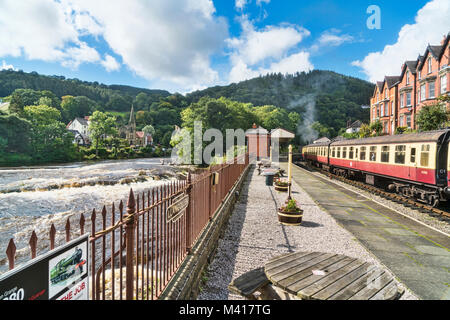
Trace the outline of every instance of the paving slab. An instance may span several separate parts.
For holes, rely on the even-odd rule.
[[[293,180],[303,188],[317,204],[334,217],[339,224],[352,233],[354,237],[379,259],[381,263],[391,270],[398,279],[422,299],[450,299],[450,237],[445,234],[416,221],[365,197],[360,194],[335,183],[327,177],[322,177],[294,165],[293,170]],[[347,207],[347,214],[343,214],[343,207]],[[283,163],[281,167],[287,167]]]

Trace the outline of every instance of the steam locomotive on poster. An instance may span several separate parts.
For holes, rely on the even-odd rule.
[[[450,130],[446,129],[419,133],[397,135],[335,141],[306,145],[302,150],[302,154],[305,161],[314,166],[322,168],[332,173],[345,177],[362,180],[369,184],[382,187],[392,192],[396,192],[402,195],[436,207],[441,202],[450,199],[449,179],[450,161],[449,148]]]
[[[83,267],[85,263],[86,265],[86,260],[82,260],[82,249],[76,248],[74,253],[69,257],[61,260],[51,269],[50,274],[50,279],[52,284],[56,284],[69,278],[77,272],[80,274],[83,273]]]

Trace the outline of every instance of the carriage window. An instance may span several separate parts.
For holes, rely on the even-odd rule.
[[[372,161],[376,161],[377,146],[372,146],[370,147],[369,160]]]
[[[347,156],[347,147],[343,147],[342,158],[346,158]]]
[[[355,159],[358,159],[358,148],[355,148]]]
[[[340,158],[341,156],[341,147],[338,147],[337,150],[337,158]]]
[[[405,154],[406,146],[404,145],[397,145],[399,146],[395,146],[395,163],[402,164],[406,163],[405,162]]]
[[[423,166],[427,167],[428,166],[429,158],[430,145],[422,145],[421,148],[421,154],[420,161],[420,165]]]
[[[389,146],[382,146],[381,149],[381,162],[389,162]]]
[[[334,159],[335,155],[335,147],[333,147],[332,150],[332,156]]]
[[[360,160],[365,160],[366,151],[366,147],[361,147],[360,158]]]
[[[353,159],[354,153],[354,147],[350,147],[349,150],[349,159]]]
[[[416,148],[412,148],[411,150],[410,161],[411,163],[415,163],[416,161]]]

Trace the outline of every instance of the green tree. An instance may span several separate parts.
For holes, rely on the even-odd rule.
[[[360,138],[365,138],[370,137],[372,132],[371,133],[370,125],[363,123],[360,128],[360,131],[358,133]]]
[[[429,105],[422,107],[418,114],[416,119],[416,123],[420,131],[425,131],[436,130],[443,127],[448,120],[447,113],[444,108],[444,107],[440,102],[435,104]]]
[[[113,135],[111,136],[117,135],[117,130],[115,126],[116,118],[112,116],[110,116],[105,113],[99,111],[95,111],[90,118],[89,130],[91,139],[93,140],[96,152],[96,155],[98,155],[98,150],[99,146],[103,145],[103,141],[105,140],[108,135]]]
[[[141,130],[145,133],[148,134],[149,134],[153,137],[154,136],[156,131],[155,130],[153,126],[152,125],[148,125],[146,126]]]
[[[372,133],[372,136],[378,136],[382,135],[383,127],[383,125],[380,120],[375,120],[377,121],[372,122],[369,127]]]

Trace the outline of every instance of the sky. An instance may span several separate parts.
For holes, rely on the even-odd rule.
[[[0,69],[11,69],[50,75],[57,75],[108,84],[119,84],[184,93],[217,85],[225,85],[273,72],[293,73],[318,69],[329,70],[374,82],[383,79],[385,75],[398,75],[403,61],[415,59],[424,52],[428,44],[438,44],[450,30],[450,0],[444,0],[369,0],[320,0],[314,1],[296,0],[56,0],[0,0]]]

